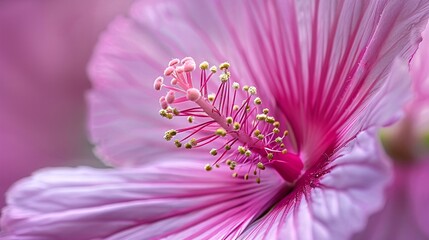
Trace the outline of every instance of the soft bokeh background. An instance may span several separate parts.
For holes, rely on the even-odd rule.
[[[90,87],[86,72],[86,66],[99,34],[116,15],[126,13],[132,0],[19,0],[1,0],[0,5],[0,209],[4,204],[4,193],[12,183],[40,168],[50,166],[95,165],[99,164],[92,155],[90,146],[86,137],[84,92]]]

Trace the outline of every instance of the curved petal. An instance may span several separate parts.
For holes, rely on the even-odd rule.
[[[428,106],[429,98],[429,70],[427,67],[427,59],[429,56],[429,29],[427,28],[422,34],[424,39],[420,45],[418,50],[412,60],[410,68],[413,81],[413,90],[415,93],[415,104],[412,105],[413,108],[424,107],[423,103]]]
[[[378,150],[382,148],[377,140],[376,134],[372,132],[360,133],[349,145],[341,149],[333,156],[333,160],[324,171],[315,173],[303,186],[299,186],[262,219],[250,227],[241,237],[245,239],[269,239],[310,240],[348,239],[353,233],[363,228],[366,222],[368,215],[380,208],[383,202],[383,189],[390,179],[390,168],[386,162],[380,161],[380,157],[383,153]]]
[[[97,147],[97,151],[106,161],[116,164],[135,164],[174,150],[159,147],[160,131],[173,125],[156,118],[158,106],[157,100],[150,90],[154,78],[158,76],[164,64],[174,57],[192,56],[198,61],[207,60],[214,63],[226,60],[232,63],[232,73],[237,79],[258,85],[261,97],[271,104],[273,112],[279,116],[286,116],[291,132],[297,142],[296,151],[304,151],[311,158],[317,158],[325,151],[339,146],[363,129],[370,128],[373,121],[354,122],[367,113],[366,107],[377,100],[376,96],[383,92],[388,72],[396,55],[408,62],[415,50],[429,10],[427,1],[414,0],[405,2],[401,0],[387,1],[286,1],[274,0],[261,2],[233,1],[203,1],[197,0],[181,2],[164,0],[148,4],[144,1],[136,3],[130,13],[131,19],[117,19],[102,38],[91,65],[90,71],[94,86],[90,100],[92,137]]]
[[[424,138],[428,134],[429,128],[429,70],[427,67],[427,60],[429,57],[429,29],[427,28],[422,34],[424,39],[420,45],[418,50],[415,55],[411,63],[410,70],[413,82],[413,88],[414,96],[413,100],[406,109],[406,114],[407,120],[412,121],[413,125],[412,134],[415,138]]]
[[[31,177],[18,183],[8,194],[8,207],[3,211],[2,222],[3,236],[12,239],[134,239],[157,239],[165,237],[173,239],[202,239],[207,237],[220,238],[220,236],[236,237],[248,224],[262,213],[282,187],[283,180],[274,172],[266,172],[270,177],[258,184],[254,181],[247,181],[231,177],[230,170],[221,168],[206,172],[195,164],[185,163],[178,164],[166,162],[146,168],[126,169],[112,169],[70,168],[41,170]]]

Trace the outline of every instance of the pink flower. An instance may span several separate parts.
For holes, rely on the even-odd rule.
[[[388,160],[393,163],[394,171],[394,177],[386,192],[387,198],[387,202],[383,209],[370,218],[367,226],[363,231],[356,235],[354,239],[392,239],[390,240],[413,239],[418,240],[429,239],[429,224],[427,217],[429,214],[429,191],[427,185],[429,181],[429,149],[427,143],[427,138],[429,134],[429,74],[427,66],[427,61],[429,57],[429,31],[425,29],[424,39],[411,63],[411,74],[413,82],[414,99],[405,108],[405,116],[399,123],[388,129],[384,130],[383,138],[386,149],[390,156]]]
[[[401,62],[409,61],[420,39],[420,32],[428,17],[429,3],[417,1],[341,1],[337,2],[291,1],[246,2],[242,1],[158,1],[150,6],[138,1],[131,10],[129,18],[118,18],[101,38],[90,68],[94,86],[89,96],[91,134],[96,146],[96,154],[117,169],[101,170],[86,168],[41,171],[17,184],[9,193],[8,207],[4,209],[2,223],[4,236],[9,238],[70,239],[193,239],[197,238],[304,239],[345,239],[364,227],[367,216],[382,206],[382,191],[389,178],[389,167],[381,158],[375,130],[394,120],[408,96],[407,66]],[[171,61],[164,80],[153,81],[165,68],[171,58],[179,55],[195,57]],[[212,66],[228,61],[230,65],[221,65],[214,77],[206,67],[205,60]],[[160,101],[163,110],[159,112],[159,93],[152,88],[172,89]],[[166,143],[162,136],[165,132],[164,137],[193,149],[188,150]],[[290,133],[272,139],[277,129]],[[233,80],[250,87],[238,90]],[[218,93],[212,106],[209,97],[211,92]],[[239,105],[236,114],[232,114],[233,103]],[[205,119],[213,123],[198,126]],[[231,153],[223,151],[227,145],[231,146]],[[255,128],[254,119],[263,121]],[[164,116],[173,120],[160,119],[159,113]],[[185,115],[188,120],[173,115]],[[202,70],[195,70],[200,62]],[[227,156],[235,158],[228,162]]]
[[[129,0],[118,3],[114,1],[86,0],[79,0],[67,2],[51,1],[21,1],[5,0],[0,2],[0,147],[0,207],[4,206],[4,193],[14,182],[39,168],[50,166],[58,166],[82,164],[91,155],[85,133],[85,110],[84,93],[90,86],[85,70],[93,46],[99,33],[115,15],[128,8]]]

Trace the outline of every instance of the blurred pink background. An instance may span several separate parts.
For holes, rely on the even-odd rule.
[[[91,86],[86,74],[86,65],[91,55],[91,51],[97,40],[98,35],[116,15],[126,13],[132,0],[75,0],[71,1],[37,0],[16,1],[12,0],[2,0],[0,4],[0,207],[4,206],[4,193],[12,183],[40,168],[50,166],[95,165],[99,164],[92,155],[91,148],[86,136],[84,92]]]

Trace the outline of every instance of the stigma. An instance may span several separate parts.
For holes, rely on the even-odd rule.
[[[166,94],[160,97],[159,102],[161,109],[159,113],[163,117],[174,121],[178,118],[185,118],[183,128],[167,130],[164,135],[165,141],[172,141],[176,147],[190,150],[204,147],[211,149],[206,153],[213,158],[212,162],[205,165],[204,170],[211,171],[222,166],[230,169],[232,177],[247,180],[252,179],[257,183],[261,183],[261,175],[266,168],[278,166],[277,161],[285,162],[294,160],[286,148],[284,141],[288,135],[288,131],[282,128],[281,124],[270,113],[270,109],[263,107],[263,100],[258,95],[256,86],[241,86],[238,81],[233,81],[230,70],[230,65],[227,61],[216,66],[212,66],[206,61],[200,63],[198,67],[193,58],[187,57],[181,60],[177,59],[171,60],[164,71],[164,75],[155,79],[153,87],[156,91],[166,90]],[[290,175],[294,170],[285,171]],[[196,83],[193,78],[200,79]]]

